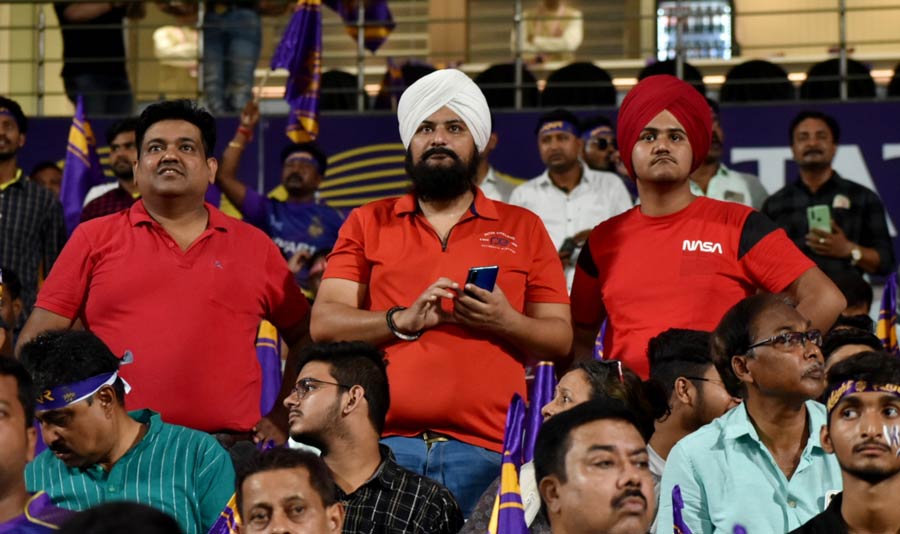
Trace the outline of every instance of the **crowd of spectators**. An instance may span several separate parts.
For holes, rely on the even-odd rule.
[[[345,215],[317,198],[329,160],[315,143],[288,144],[281,150],[283,201],[247,188],[239,175],[241,155],[252,141],[259,118],[257,103],[236,99],[241,120],[220,161],[213,157],[218,133],[211,113],[187,100],[158,102],[106,132],[115,187],[85,205],[80,223],[67,239],[61,209],[45,164],[26,177],[16,159],[27,146],[28,121],[17,102],[0,96],[0,501],[0,532],[116,532],[121,518],[141,522],[134,532],[225,533],[228,520],[240,517],[240,532],[496,532],[497,512],[516,507],[529,531],[558,534],[676,532],[897,532],[900,513],[890,502],[900,481],[900,361],[873,335],[871,277],[893,274],[897,262],[878,194],[840,176],[831,167],[841,130],[832,117],[814,110],[797,114],[788,131],[799,180],[768,196],[758,178],[724,167],[718,106],[685,82],[664,74],[643,79],[624,98],[615,124],[597,115],[583,122],[565,108],[544,113],[534,126],[535,147],[547,170],[516,188],[486,161],[499,141],[487,101],[478,86],[458,69],[429,73],[405,90],[396,109],[410,189],[404,196],[371,202]],[[508,406],[514,394],[528,399],[528,371],[552,362],[559,378],[551,399],[538,411],[543,422],[531,458],[517,469],[521,506],[497,504],[508,480],[501,473]],[[204,199],[215,182],[244,218],[231,218]],[[263,354],[284,350],[282,373],[267,374]],[[491,268],[492,280],[471,277],[473,267]],[[88,16],[73,4],[59,13],[73,18]],[[280,334],[264,343],[264,320]]]

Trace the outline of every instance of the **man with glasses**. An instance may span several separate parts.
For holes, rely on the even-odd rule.
[[[647,351],[650,367],[650,377],[664,388],[668,397],[669,410],[664,416],[656,421],[655,430],[648,444],[648,453],[657,496],[667,457],[676,443],[686,436],[719,417],[740,403],[740,399],[733,396],[725,389],[721,376],[714,365],[709,350],[710,332],[681,329],[669,329],[650,340]]]
[[[719,106],[717,102],[708,98],[706,100],[712,114],[712,134],[709,152],[701,165],[690,176],[690,190],[696,196],[705,196],[719,200],[735,202],[749,206],[759,210],[768,197],[768,193],[756,176],[735,171],[726,167],[722,162],[724,134],[720,121]]]
[[[289,411],[290,436],[295,440],[319,449],[338,486],[338,499],[346,503],[343,534],[381,532],[402,532],[414,534],[455,534],[463,526],[463,516],[451,493],[438,483],[400,467],[388,447],[379,443],[390,401],[388,381],[382,352],[371,345],[360,342],[316,343],[305,348],[301,358],[301,366],[294,389],[284,402]]]
[[[840,469],[833,456],[827,454],[820,441],[819,430],[826,421],[825,407],[813,400],[821,395],[825,385],[824,361],[820,348],[823,336],[783,296],[761,293],[742,300],[726,313],[712,335],[711,346],[713,359],[729,393],[743,398],[743,403],[728,413],[680,441],[670,452],[662,480],[658,532],[672,532],[673,526],[686,527],[694,533],[732,532],[737,524],[748,532],[786,532],[798,527],[825,509],[827,495],[842,488]]]

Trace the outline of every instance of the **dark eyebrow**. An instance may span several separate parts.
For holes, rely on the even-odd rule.
[[[159,143],[167,144],[166,140],[160,137],[156,137],[150,139],[146,141],[146,144]],[[176,143],[190,142],[193,143],[198,143],[198,141],[190,137],[180,137],[175,140]]]
[[[663,129],[648,127],[643,128],[641,133],[646,132],[657,133],[661,131],[665,131],[669,133],[681,133],[686,135],[686,131],[681,128],[673,128]]]
[[[599,451],[614,452],[619,448],[615,445],[608,445],[596,444],[588,447],[588,452]],[[639,454],[646,454],[647,451],[646,447],[639,447],[627,452],[628,456],[633,456]]]

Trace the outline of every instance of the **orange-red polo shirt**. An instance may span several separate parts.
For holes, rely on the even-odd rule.
[[[135,363],[121,367],[121,375],[134,387],[126,400],[129,409],[150,408],[161,413],[164,421],[206,431],[228,430],[247,431],[260,419],[261,374],[255,351],[255,334],[263,317],[282,330],[296,326],[310,310],[278,249],[265,234],[250,225],[227,216],[206,203],[209,219],[207,230],[184,252],[149,214],[139,200],[128,210],[79,224],[58,258],[38,296],[37,306],[70,318],[78,317],[120,357],[127,350],[133,353]]]
[[[368,286],[364,309],[385,310],[397,305],[408,306],[430,285],[443,275],[464,285],[469,267],[499,265],[498,284],[514,309],[524,313],[525,303],[569,303],[559,256],[539,218],[528,210],[487,199],[479,190],[470,209],[453,228],[444,244],[425,218],[412,195],[374,202],[353,211],[339,233],[339,238],[328,260],[325,278],[348,279]],[[385,435],[413,436],[427,430],[446,434],[465,442],[496,451],[501,451],[505,415],[513,393],[526,394],[522,356],[512,345],[493,335],[460,325],[443,324],[424,332],[416,342],[394,340],[383,347],[387,355],[392,404],[386,420]],[[443,304],[450,311],[453,302],[445,300]]]

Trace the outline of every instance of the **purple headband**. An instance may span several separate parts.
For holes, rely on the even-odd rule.
[[[842,383],[831,391],[828,396],[826,404],[827,410],[829,414],[843,398],[853,393],[876,392],[880,392],[889,393],[894,395],[900,397],[900,385],[894,384],[881,384],[873,385],[861,380],[849,380]]]
[[[611,127],[604,125],[602,125],[585,132],[582,134],[582,138],[587,141],[604,133],[614,137],[614,133]]]
[[[89,397],[105,386],[114,384],[116,380],[120,378],[117,371],[98,375],[75,383],[63,385],[41,392],[37,399],[37,411],[44,411],[61,409],[81,401]],[[127,394],[131,389],[130,385],[122,379]]]
[[[539,137],[545,134],[553,132],[559,132],[559,131],[571,133],[573,135],[578,136],[578,129],[573,123],[562,120],[556,120],[554,121],[548,121],[541,126],[538,132]]]

